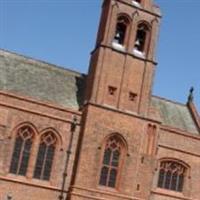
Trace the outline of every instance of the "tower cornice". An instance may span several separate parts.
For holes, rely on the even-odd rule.
[[[137,56],[132,53],[129,52],[125,50],[126,51],[121,51],[111,46],[103,44],[100,44],[96,46],[90,53],[91,55],[97,51],[100,47],[105,48],[107,48],[119,53],[122,54],[130,56],[134,58],[136,58],[145,62],[147,62],[151,63],[155,65],[159,65],[157,64],[159,63],[154,60],[148,59],[144,57],[145,58]]]
[[[154,12],[144,8],[141,6],[137,6],[132,3],[127,2],[123,0],[114,0],[114,1],[122,3],[127,5],[131,7],[139,10],[144,12],[155,16],[155,17],[162,18],[161,12],[158,6],[154,5],[153,6],[154,10],[157,10],[155,11]]]

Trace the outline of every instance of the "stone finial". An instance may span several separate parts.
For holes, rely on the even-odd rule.
[[[193,94],[194,90],[194,87],[191,87],[189,91],[188,100],[188,102],[192,102],[194,98]]]

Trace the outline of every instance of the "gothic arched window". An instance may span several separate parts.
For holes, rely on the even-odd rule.
[[[14,148],[13,152],[12,157],[10,168],[10,173],[21,175],[25,176],[27,171],[30,156],[31,148],[32,146],[34,133],[32,129],[28,126],[23,126],[25,127],[21,127],[17,132]]]
[[[137,28],[136,37],[135,39],[134,50],[139,52],[146,53],[147,51],[148,46],[150,38],[150,30],[149,26],[148,26],[144,23],[140,23]]]
[[[47,133],[43,134],[41,138],[38,152],[37,157],[34,173],[34,178],[45,180],[49,180],[51,172],[53,161],[56,145],[57,140],[53,132],[45,132]]]
[[[129,21],[126,17],[122,16],[120,16],[119,18],[118,16],[116,27],[115,33],[113,41],[113,43],[118,44],[123,46],[125,42],[127,30],[128,29]]]
[[[184,178],[186,172],[186,168],[184,166],[177,162],[171,161],[162,161],[160,165],[159,175],[158,182],[158,187],[162,188],[176,191],[180,192],[183,190]]]
[[[119,166],[121,162],[122,153],[123,149],[123,144],[121,140],[118,136],[112,135],[106,142],[106,143],[104,151],[102,163],[100,177],[99,184],[104,186],[113,187],[113,188],[116,187],[116,184],[119,173]]]

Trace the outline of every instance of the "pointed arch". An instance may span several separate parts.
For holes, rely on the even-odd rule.
[[[127,25],[131,23],[131,17],[126,13],[121,12],[121,14],[120,12],[117,16],[117,19],[122,19],[125,21],[123,22],[127,24]]]
[[[146,153],[149,155],[153,155],[155,154],[155,150],[156,134],[157,129],[156,125],[149,123],[147,126],[147,135],[146,139],[147,137],[146,148]]]
[[[114,133],[105,138],[103,147],[104,146],[102,154],[102,160],[100,173],[99,184],[100,185],[115,188],[118,184],[118,183],[120,172],[119,170],[121,169],[123,158],[127,151],[127,145],[124,139],[120,134],[116,133]]]
[[[55,136],[57,139],[57,144],[62,147],[63,145],[63,140],[61,135],[55,128],[51,127],[43,129],[40,133],[40,138],[44,133],[49,132],[51,132],[55,134]]]
[[[179,192],[182,192],[184,184],[184,180],[186,176],[186,174],[189,168],[189,165],[182,161],[178,159],[166,158],[164,158],[160,160],[159,175],[157,184],[159,188],[162,188]]]
[[[137,25],[135,41],[134,46],[134,50],[140,52],[144,54],[147,54],[148,53],[149,43],[150,45],[151,31],[151,26],[148,22],[144,21],[139,21]]]
[[[116,44],[123,46],[125,46],[127,44],[128,34],[130,27],[131,17],[124,13],[119,13],[117,17],[115,32],[114,38],[113,39],[113,43]]]
[[[33,136],[38,135],[39,135],[39,133],[36,126],[32,123],[28,121],[23,122],[20,123],[16,126],[15,126],[11,132],[11,137],[15,137],[17,132],[21,127],[26,127],[24,126],[30,127],[33,131],[35,135]]]
[[[15,128],[13,132],[15,132],[15,142],[13,151],[12,156],[9,172],[11,173],[20,175],[25,176],[27,172],[28,166],[29,161],[32,147],[33,141],[36,134],[36,130],[34,126],[31,125],[33,124],[27,123],[23,123],[21,124],[20,124]]]
[[[38,151],[37,156],[34,172],[34,178],[38,179],[47,180],[47,182],[50,178],[53,164],[55,153],[55,151],[57,147],[59,142],[59,138],[57,132],[55,132],[55,130],[51,128],[48,128],[43,131],[40,138],[40,142]]]
[[[150,32],[152,26],[151,25],[150,23],[144,20],[140,20],[139,22],[138,20],[137,27],[145,26],[143,27],[147,28]]]
[[[159,160],[160,163],[164,161],[171,161],[172,160],[178,163],[179,163],[189,170],[191,167],[189,164],[182,160],[177,158],[171,157],[164,157],[160,159]]]
[[[112,137],[113,137],[113,136],[118,138],[121,142],[122,145],[125,152],[128,152],[128,144],[126,140],[126,139],[123,137],[124,136],[119,133],[117,132],[113,132],[115,133],[112,133],[106,136],[103,140],[103,144],[101,145],[105,145],[107,140]]]

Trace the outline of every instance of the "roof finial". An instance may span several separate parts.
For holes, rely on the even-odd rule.
[[[194,87],[192,86],[189,91],[188,102],[192,102],[194,98],[193,94],[194,90]]]

